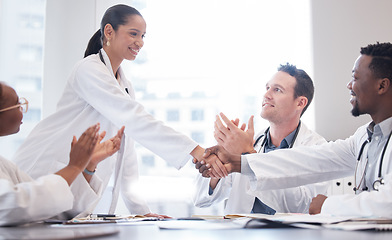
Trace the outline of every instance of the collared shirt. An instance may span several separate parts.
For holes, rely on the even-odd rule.
[[[265,146],[264,147],[264,153],[267,153],[274,150],[286,148],[290,148],[289,147],[292,143],[294,139],[296,131],[297,131],[298,127],[293,131],[281,141],[280,145],[277,147],[274,145],[273,144],[271,138],[270,133],[268,130],[267,137],[267,141]]]
[[[388,138],[391,133],[392,125],[392,118],[389,118],[378,124],[376,124],[373,122],[370,123],[367,129],[368,136],[371,140],[367,149],[366,155],[368,163],[365,167],[365,171],[361,170],[365,173],[363,186],[366,186],[368,189],[368,191],[373,190],[373,182],[378,179],[379,170],[380,168],[381,154],[387,142]],[[365,157],[362,157],[361,161],[366,161]],[[385,158],[383,162],[385,165]],[[361,173],[358,172],[357,175]],[[361,175],[357,177],[362,177]]]
[[[298,125],[297,128],[293,131],[281,141],[280,145],[277,147],[273,144],[271,138],[269,129],[266,135],[267,140],[263,150],[264,152],[265,153],[276,150],[280,149],[289,148],[289,147],[294,139],[296,133],[298,128]],[[264,203],[259,199],[260,198],[255,197],[255,201],[251,212],[254,213],[260,213],[264,214],[273,215],[277,212],[275,210]]]

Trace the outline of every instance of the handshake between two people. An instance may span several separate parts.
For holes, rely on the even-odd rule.
[[[208,178],[218,178],[218,179],[226,177],[229,174],[233,172],[241,172],[241,155],[235,154],[230,153],[221,146],[217,145],[206,149],[202,160],[193,159],[193,163],[195,164],[196,169],[198,169],[202,176]]]
[[[218,145],[206,149],[202,159],[198,160],[194,159],[193,162],[203,177],[218,178],[222,178],[233,172],[241,172],[241,153],[251,153],[255,152],[253,148],[254,140],[254,132],[253,115],[249,118],[247,130],[246,128],[246,124],[239,125],[239,119],[230,120],[221,112],[216,118],[214,125],[214,137],[218,143]]]

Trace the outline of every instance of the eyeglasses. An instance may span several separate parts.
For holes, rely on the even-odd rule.
[[[5,108],[0,110],[0,112],[4,112],[15,108],[19,108],[22,113],[26,113],[28,109],[28,103],[30,103],[26,100],[28,99],[23,98],[19,98],[19,104],[9,107]]]

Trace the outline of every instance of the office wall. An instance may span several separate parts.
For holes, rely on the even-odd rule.
[[[95,29],[96,0],[57,0],[55,1],[47,1],[45,26],[46,30],[45,35],[44,62],[43,87],[43,102],[42,115],[45,117],[54,112],[58,101],[60,98],[67,80],[75,63],[82,58],[87,44]],[[84,22],[79,20],[84,18]]]
[[[60,98],[67,80],[73,67],[78,60],[82,59],[89,40],[99,27],[100,22],[103,15],[107,8],[118,3],[131,4],[132,0],[120,1],[116,0],[60,0],[52,1],[48,0],[46,4],[45,37],[44,67],[43,82],[43,101],[42,114],[44,118],[55,111],[57,103]]]
[[[392,8],[392,1],[388,0],[379,0],[375,1],[369,0],[318,0],[311,1],[313,40],[314,77],[316,89],[315,96],[316,131],[325,137],[329,140],[333,140],[350,136],[361,125],[371,120],[368,116],[362,116],[358,118],[354,118],[351,114],[351,105],[349,102],[350,96],[346,85],[351,78],[351,71],[355,60],[359,55],[360,47],[365,46],[370,43],[392,41],[392,33],[390,25],[392,22],[392,14],[389,13]]]

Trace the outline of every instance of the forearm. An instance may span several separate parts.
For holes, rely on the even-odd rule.
[[[257,152],[253,147],[252,145],[248,146],[238,147],[240,146],[235,147],[227,146],[223,145],[223,146],[226,150],[232,154],[236,154],[237,155],[246,153],[247,154],[253,153],[257,153]]]
[[[271,152],[264,154],[249,154],[242,157],[246,160],[251,171],[257,179],[257,188],[264,190],[278,189],[295,187],[320,182],[352,175],[355,165],[356,159],[351,154],[352,152],[345,152],[340,149],[338,155],[334,150],[338,144],[328,143],[322,145],[307,147],[299,147]]]
[[[229,160],[229,164],[224,164],[228,166],[227,167],[230,173],[234,172],[238,172],[241,173],[241,163],[242,165],[241,159],[241,155],[237,154],[231,154]]]
[[[203,158],[203,155],[205,151],[206,150],[198,145],[191,151],[190,155],[199,161],[200,160]]]
[[[55,173],[55,174],[59,175],[65,179],[67,181],[68,185],[71,185],[72,183],[81,172],[82,170],[74,166],[70,165],[69,165],[64,168]]]
[[[86,168],[86,170],[87,170],[92,173],[94,173],[96,169],[97,165],[93,163],[90,162]],[[84,171],[82,173],[84,177],[88,183],[90,182],[93,175],[91,174],[89,174]]]

